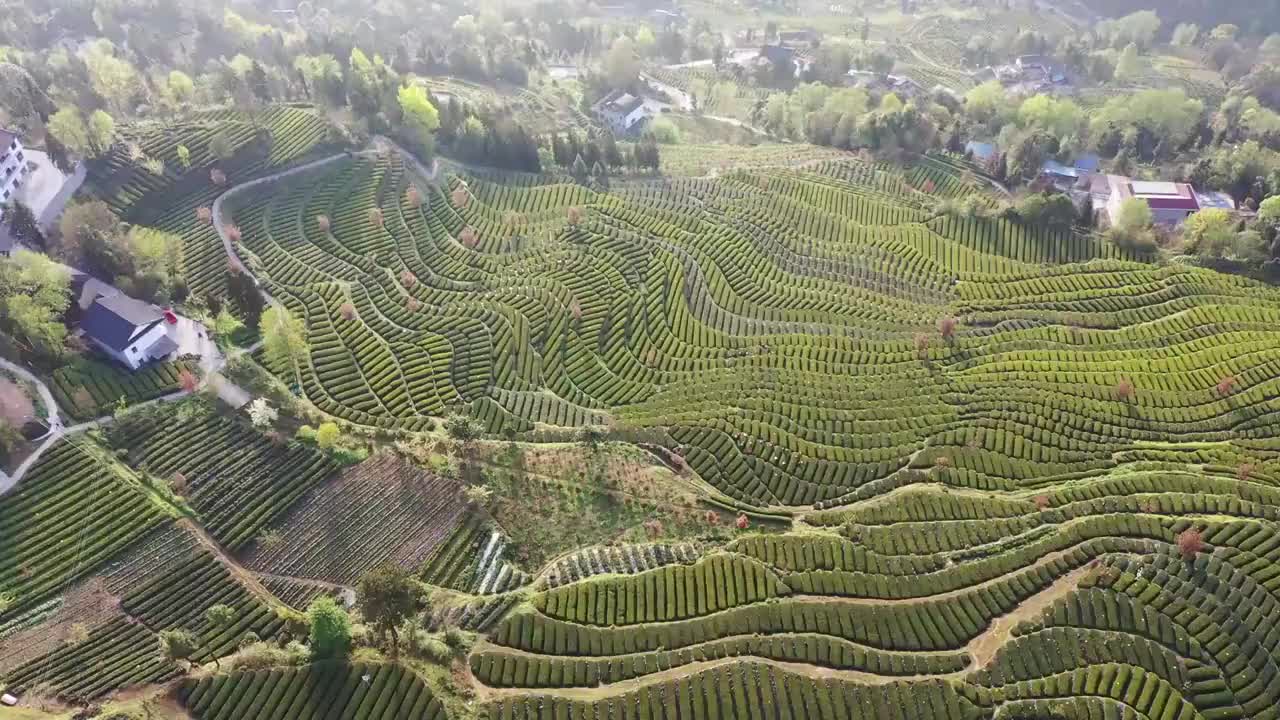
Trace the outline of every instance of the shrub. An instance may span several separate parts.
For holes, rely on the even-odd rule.
[[[207,206],[202,206],[196,209],[196,214],[197,220],[201,223],[207,225],[212,223],[213,216],[211,208]]]
[[[322,596],[313,601],[307,610],[310,623],[310,648],[313,659],[343,659],[350,651],[352,635],[351,623],[347,612],[330,597]]]
[[[319,447],[325,449],[332,448],[336,443],[340,435],[340,430],[336,423],[332,422],[326,422],[321,424],[314,434],[314,440]]]

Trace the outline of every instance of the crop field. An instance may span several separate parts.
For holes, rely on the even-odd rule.
[[[273,441],[241,421],[227,418],[205,406],[192,402],[172,414],[167,410],[137,415],[110,428],[111,443],[124,451],[126,462],[137,470],[147,472],[172,484],[176,480],[187,488],[185,494],[206,530],[230,550],[237,550],[248,544],[260,531],[292,505],[304,493],[330,476],[338,468],[332,460],[314,448]]]
[[[480,515],[467,515],[420,564],[423,580],[466,595],[440,605],[432,620],[487,632],[467,660],[490,718],[1280,718],[1280,599],[1274,566],[1280,558],[1280,469],[1276,439],[1279,295],[1256,282],[1183,265],[1157,266],[1088,234],[936,214],[938,200],[976,194],[983,205],[997,202],[979,171],[950,156],[924,157],[905,169],[833,152],[810,157],[799,147],[698,177],[619,183],[606,192],[544,179],[453,176],[415,190],[396,155],[359,156],[242,201],[233,211],[270,290],[306,322],[312,349],[296,380],[311,402],[346,421],[414,431],[447,408],[464,408],[494,434],[535,441],[564,440],[587,424],[662,451],[717,507],[744,514],[727,542],[618,545],[566,553],[543,568],[509,566],[509,539]],[[525,471],[550,478],[575,475],[555,454],[533,452]]]
[[[0,612],[0,628],[80,578],[166,520],[162,510],[114,468],[78,444],[65,440],[43,455],[18,488],[0,502],[0,532],[4,550],[0,555],[0,583],[6,602]]]
[[[274,105],[252,114],[230,110],[204,111],[170,124],[145,123],[121,128],[122,141],[105,160],[91,164],[89,181],[122,219],[180,235],[183,239],[183,273],[193,296],[222,295],[227,260],[214,227],[197,216],[198,209],[210,206],[216,196],[233,185],[298,162],[332,144],[328,122],[307,106]],[[210,142],[219,135],[225,138],[231,151],[229,158],[216,156]],[[189,151],[189,164],[184,164],[178,155],[180,145]]]
[[[413,466],[389,454],[382,454],[350,469],[331,482],[323,484],[303,497],[275,528],[284,541],[269,549],[256,546],[245,562],[255,570],[276,575],[315,579],[341,585],[355,585],[361,575],[386,560],[405,567],[420,567],[462,521],[464,506],[458,485]]]
[[[316,719],[330,717],[345,717],[373,720],[408,718],[415,720],[443,720],[447,717],[441,704],[418,676],[398,665],[357,663],[353,664],[320,664],[297,668],[238,672],[227,675],[187,680],[180,691],[181,700],[192,716],[200,720],[264,720],[269,718]]]
[[[164,396],[180,390],[179,377],[182,370],[195,371],[195,363],[187,360],[159,363],[135,372],[127,372],[113,364],[85,360],[58,368],[53,374],[51,390],[58,405],[77,419],[88,420],[110,413],[122,398],[130,405]]]

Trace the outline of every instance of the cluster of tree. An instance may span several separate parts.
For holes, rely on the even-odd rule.
[[[639,142],[629,146],[619,144],[611,133],[601,132],[584,138],[573,130],[563,134],[557,132],[551,136],[551,147],[550,158],[557,166],[568,169],[581,182],[588,177],[605,178],[611,173],[624,169],[635,171],[642,170],[658,171],[661,161],[661,154],[657,137],[653,132],[646,133]]]
[[[25,250],[17,250],[10,259],[0,262],[0,340],[11,352],[3,353],[12,356],[21,355],[43,362],[58,360],[67,353],[67,332],[64,317],[70,305],[70,271],[43,255]]]
[[[440,123],[437,137],[449,154],[465,162],[533,173],[542,171],[538,139],[507,112],[499,108],[483,107],[474,110],[454,97],[446,103],[438,103]]]
[[[183,301],[187,294],[186,282],[180,275],[183,248],[182,237],[151,228],[123,223],[103,201],[92,200],[74,203],[65,210],[59,225],[58,241],[54,251],[70,264],[95,276],[112,279],[114,284],[126,294],[160,304]]]
[[[884,94],[874,108],[870,106],[871,98],[864,90],[849,88],[836,90],[822,83],[809,83],[800,86],[790,93],[772,95],[762,110],[760,122],[769,131],[781,137],[848,149],[867,149],[878,152],[923,152],[936,147],[940,141],[938,127],[950,123],[952,115],[948,109],[929,98],[920,98],[904,103],[893,93]]]

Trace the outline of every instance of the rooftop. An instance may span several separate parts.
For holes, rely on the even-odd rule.
[[[82,322],[82,327],[89,336],[118,351],[123,351],[140,331],[162,320],[162,313],[153,306],[125,295],[100,297],[92,303]]]
[[[636,96],[624,91],[614,91],[599,102],[598,107],[602,110],[624,114],[629,114],[641,106],[644,102],[643,98]]]
[[[1151,209],[1183,210],[1193,212],[1201,209],[1195,191],[1189,184],[1164,181],[1136,181],[1122,176],[1109,176],[1113,194],[1118,192],[1120,200],[1135,198],[1146,200]]]
[[[17,131],[0,128],[0,150],[7,150],[12,142],[21,136]]]

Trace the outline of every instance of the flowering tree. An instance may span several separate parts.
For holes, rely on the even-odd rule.
[[[179,372],[178,379],[179,388],[188,393],[194,393],[198,388],[199,382],[195,375],[188,369],[184,369]]]
[[[321,214],[316,216],[316,224],[321,231],[326,233],[330,231],[331,224],[330,219],[327,215]]]
[[[452,191],[450,196],[452,203],[456,208],[463,208],[467,207],[470,201],[470,194],[465,185],[461,185]]]
[[[1130,401],[1134,399],[1136,395],[1136,388],[1132,381],[1126,378],[1122,378],[1116,385],[1114,389],[1114,393],[1118,400]]]
[[[355,320],[357,317],[357,313],[353,303],[347,302],[341,305],[339,309],[339,313],[344,320],[351,321]]]
[[[202,206],[196,209],[196,215],[199,222],[206,225],[212,223],[212,210],[207,206]]]
[[[249,414],[253,426],[260,429],[269,427],[275,423],[278,417],[278,411],[269,406],[265,398],[259,397],[252,402],[249,407]]]
[[[379,208],[375,207],[368,210],[368,217],[371,225],[376,228],[382,228],[384,224],[384,218],[382,210]]]
[[[954,336],[958,322],[955,317],[947,316],[940,319],[937,323],[939,332],[942,338],[946,340],[951,340]]]
[[[1177,545],[1179,552],[1185,560],[1189,562],[1194,560],[1199,553],[1203,551],[1205,546],[1201,532],[1194,527],[1190,527],[1180,533],[1177,538]]]
[[[743,531],[747,530],[749,528],[750,524],[748,517],[744,514],[739,514],[735,521],[735,525],[738,530]]]
[[[1215,387],[1217,394],[1224,397],[1230,395],[1235,389],[1237,382],[1236,376],[1228,375],[1221,378]]]
[[[406,199],[409,205],[414,208],[420,208],[423,204],[423,196],[416,186],[410,186],[406,191]]]

